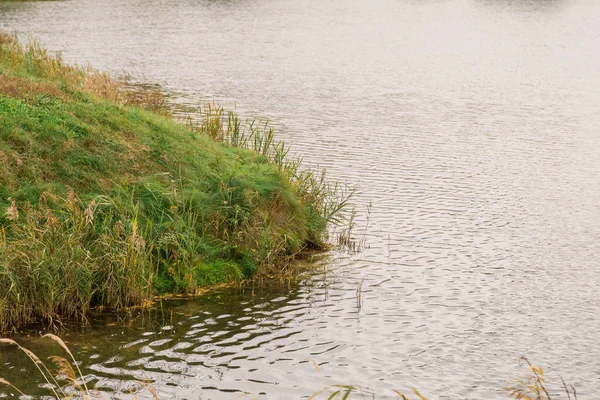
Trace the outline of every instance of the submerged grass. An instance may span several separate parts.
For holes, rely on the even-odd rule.
[[[91,306],[119,308],[140,303],[156,293],[192,293],[204,286],[248,277],[259,271],[279,269],[301,251],[326,247],[328,223],[338,223],[352,193],[341,185],[329,184],[322,173],[299,168],[301,162],[287,158],[288,148],[274,140],[274,133],[267,123],[241,123],[237,115],[212,105],[202,110],[200,123],[180,124],[167,116],[164,96],[141,86],[120,83],[90,68],[66,65],[59,56],[52,56],[35,42],[24,47],[12,36],[0,32],[0,223],[0,332],[42,319],[51,324],[63,316],[84,318]]]

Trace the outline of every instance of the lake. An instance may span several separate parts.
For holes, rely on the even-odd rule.
[[[191,110],[212,99],[247,116],[269,119],[279,135],[308,166],[326,168],[330,178],[357,187],[355,236],[366,244],[362,252],[335,250],[314,258],[312,272],[296,284],[249,290],[218,291],[192,300],[167,302],[127,323],[113,315],[91,320],[91,328],[70,330],[65,336],[91,381],[115,398],[130,398],[143,379],[149,380],[162,399],[302,398],[332,384],[357,385],[377,393],[377,399],[397,398],[392,389],[409,392],[412,385],[433,399],[506,399],[502,386],[526,371],[518,361],[521,355],[546,368],[555,383],[559,373],[577,388],[579,399],[591,399],[600,388],[600,65],[600,2],[591,0],[207,0],[74,0],[66,1],[0,3],[0,28],[18,32],[22,40],[31,34],[67,61],[90,65],[164,88],[176,109]],[[0,356],[0,375],[25,388],[35,374],[27,360],[5,349]],[[59,353],[36,338],[16,338],[44,355]],[[146,387],[138,398],[150,396]]]

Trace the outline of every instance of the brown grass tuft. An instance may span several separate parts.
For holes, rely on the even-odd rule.
[[[0,94],[10,97],[21,98],[29,101],[34,99],[36,95],[62,97],[64,97],[62,92],[53,84],[45,82],[38,82],[19,77],[4,75],[0,75]]]
[[[9,199],[11,202],[11,204],[6,211],[5,214],[8,220],[12,221],[16,221],[17,220],[19,216],[19,212],[15,202],[13,199]]]
[[[11,43],[15,40],[15,37],[7,32],[3,30],[0,30],[0,45]]]
[[[68,347],[64,342],[62,339],[55,335],[51,334],[47,334],[42,336],[44,338],[48,338],[57,343],[68,353],[76,367],[80,377],[82,377],[83,385],[85,389],[86,392],[90,392],[89,391],[86,384],[84,379],[83,381],[83,375],[74,356]],[[75,374],[72,375],[75,376]]]

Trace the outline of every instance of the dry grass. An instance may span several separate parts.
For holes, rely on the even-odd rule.
[[[51,54],[36,41],[32,41],[26,45],[20,44],[15,36],[0,30],[0,56],[10,61],[9,68],[18,71],[28,70],[29,75],[23,79],[4,77],[4,82],[0,84],[0,93],[10,96],[19,97],[29,97],[37,95],[65,95],[64,91],[58,88],[62,87],[77,88],[98,97],[123,105],[138,106],[165,115],[169,114],[169,109],[164,96],[158,89],[145,85],[133,83],[129,80],[122,82],[114,80],[108,73],[99,71],[89,66],[84,67],[66,64],[59,54]],[[37,78],[32,83],[31,74]],[[36,82],[42,77],[44,82]]]
[[[15,40],[14,36],[9,34],[8,32],[1,30],[0,31],[0,45],[1,45],[13,42]]]
[[[38,82],[20,77],[5,75],[0,75],[0,93],[6,96],[22,98],[31,101],[37,96],[43,95],[50,96],[54,96],[64,98],[64,93],[55,86],[57,85],[46,82]]]
[[[504,389],[512,397],[519,400],[551,400],[554,398],[550,394],[546,380],[545,373],[542,367],[533,365],[527,358],[523,357],[521,359],[526,365],[529,371],[526,377],[511,381],[509,386]],[[561,387],[569,400],[577,400],[577,393],[574,386],[566,384],[566,382],[561,377]]]
[[[3,344],[16,347],[26,355],[36,367],[46,385],[45,386],[55,399],[60,400],[66,400],[76,398],[80,398],[84,400],[101,399],[105,397],[98,390],[90,389],[76,359],[64,341],[57,336],[50,334],[42,336],[58,344],[67,354],[68,358],[55,355],[48,358],[51,362],[48,366],[36,355],[31,351],[23,347],[17,342],[11,339],[5,338],[0,339],[0,344]],[[26,396],[24,392],[11,383],[4,379],[0,378],[0,383],[13,389],[22,396]],[[153,399],[158,400],[158,396],[156,391],[151,385],[147,385],[146,389],[151,394]]]

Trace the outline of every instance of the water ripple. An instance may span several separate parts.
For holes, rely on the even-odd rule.
[[[237,107],[242,116],[270,116],[281,135],[310,167],[325,167],[332,178],[358,186],[355,235],[368,243],[362,253],[333,252],[315,264],[314,274],[290,291],[210,294],[189,302],[174,302],[151,319],[136,321],[130,328],[98,326],[82,335],[74,332],[68,337],[97,386],[121,399],[138,390],[138,398],[150,397],[139,381],[151,382],[162,398],[226,399],[245,394],[260,398],[295,398],[309,395],[329,384],[353,384],[373,388],[381,399],[394,398],[392,390],[409,391],[413,385],[438,398],[501,399],[503,380],[521,375],[516,360],[522,355],[559,372],[577,387],[581,399],[600,388],[598,375],[600,278],[596,262],[600,257],[600,148],[599,144],[600,64],[596,55],[600,5],[586,0],[561,1],[491,0],[463,1],[345,1],[189,2],[76,0],[67,2],[0,2],[0,28],[35,34],[69,61],[88,62],[119,74],[123,69],[172,91],[172,102],[192,106],[209,98]],[[7,366],[9,380],[17,382],[26,362],[3,352],[0,365]]]

